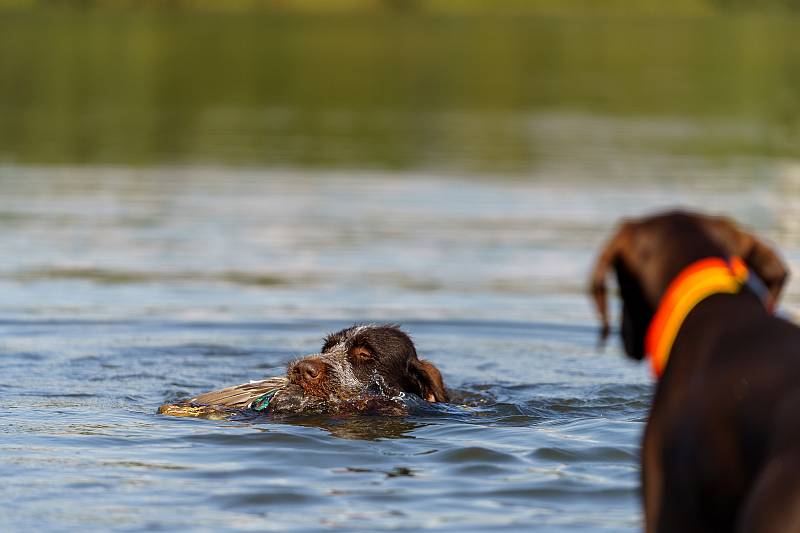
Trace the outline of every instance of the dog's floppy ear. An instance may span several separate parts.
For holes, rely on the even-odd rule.
[[[608,337],[610,330],[609,316],[608,312],[606,279],[609,271],[620,259],[623,248],[629,245],[631,229],[629,223],[624,222],[602,250],[597,259],[590,278],[590,291],[596,308],[601,320],[601,339],[604,340]]]
[[[444,386],[440,371],[434,365],[428,361],[414,358],[409,363],[409,371],[415,377],[418,382],[420,390],[420,396],[430,402],[448,402],[449,398]]]
[[[631,358],[640,359],[644,356],[644,341],[647,329],[654,312],[646,300],[638,278],[627,266],[624,259],[625,252],[631,249],[634,227],[631,222],[624,222],[600,253],[591,276],[590,289],[596,307],[601,319],[601,339],[606,339],[610,330],[607,296],[606,276],[612,268],[616,271],[622,302],[621,332],[626,352]]]
[[[766,303],[767,307],[771,309],[775,307],[789,275],[788,268],[775,250],[752,234],[739,228],[733,221],[727,218],[721,217],[716,219],[717,225],[727,234],[722,236],[732,254],[740,256],[748,266],[765,284],[769,293],[769,299]]]
[[[782,290],[788,278],[789,272],[787,267],[775,251],[769,246],[751,234],[742,231],[745,246],[740,255],[747,264],[765,284],[769,292],[769,299],[766,303],[768,308],[775,309]]]

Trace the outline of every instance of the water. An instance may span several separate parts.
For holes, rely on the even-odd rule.
[[[780,163],[767,183],[749,183],[723,174],[709,185],[702,181],[642,185],[632,189],[628,183],[484,179],[372,173],[362,176],[314,172],[217,169],[3,168],[0,241],[3,249],[0,314],[3,404],[0,471],[4,479],[0,516],[7,529],[277,529],[506,529],[636,531],[639,525],[637,449],[651,389],[646,367],[626,361],[615,344],[601,351],[583,283],[594,252],[618,215],[645,211],[668,198],[736,214],[783,244],[792,263],[798,260],[797,204],[784,192],[798,189],[798,172]],[[413,335],[421,355],[440,365],[446,380],[471,406],[398,419],[348,418],[226,422],[167,418],[154,414],[162,402],[281,372],[292,357],[319,350],[322,335],[357,321],[397,321]],[[790,285],[787,307],[798,304],[797,285]]]
[[[619,119],[607,132],[606,142],[625,143],[630,149],[657,148],[661,154],[708,157],[725,163],[743,156],[800,156],[800,16],[659,17],[655,16],[468,16],[367,14],[304,16],[272,13],[213,12],[172,9],[75,10],[42,8],[29,11],[0,11],[0,162],[115,165],[208,164],[329,168],[431,169],[477,173],[526,172],[547,163],[551,141],[558,140],[562,159],[599,127],[595,117]]]
[[[800,264],[800,161],[796,160],[795,19],[591,20],[576,18],[477,21],[471,18],[297,17],[53,10],[2,16],[0,64],[0,462],[0,530],[437,530],[638,531],[641,523],[638,495],[638,447],[653,386],[647,368],[624,359],[617,341],[601,349],[585,285],[591,261],[618,218],[678,204],[729,214],[778,244],[795,272]],[[403,418],[353,417],[211,421],[158,416],[158,405],[219,387],[282,373],[288,360],[319,350],[324,334],[357,322],[398,322],[414,337],[420,355],[437,363],[459,403]],[[800,307],[800,285],[792,279],[783,304],[787,313]],[[53,47],[38,39],[38,24],[48,24]],[[729,41],[756,45],[729,51]]]

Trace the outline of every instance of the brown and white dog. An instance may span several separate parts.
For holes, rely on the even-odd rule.
[[[627,354],[634,359],[650,356],[659,379],[645,432],[642,453],[642,482],[647,532],[777,532],[800,531],[800,328],[771,313],[787,278],[787,269],[773,249],[728,219],[683,212],[672,212],[623,222],[601,252],[591,276],[591,293],[602,320],[604,337],[609,330],[605,279],[608,271],[615,270],[622,301],[621,334]]]
[[[320,353],[302,357],[289,364],[286,376],[256,381],[202,394],[187,401],[160,406],[159,413],[177,416],[225,416],[230,411],[247,409],[282,414],[305,414],[350,411],[402,414],[402,406],[391,401],[402,393],[412,393],[429,402],[448,402],[448,396],[439,371],[432,363],[418,358],[414,344],[408,335],[395,325],[355,325],[325,337]]]

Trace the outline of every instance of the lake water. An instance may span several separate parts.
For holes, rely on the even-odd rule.
[[[789,39],[795,20],[518,20],[339,18],[192,15],[152,12],[54,12],[3,16],[0,61],[0,412],[0,530],[435,530],[638,531],[642,523],[638,499],[638,448],[652,389],[648,368],[625,359],[616,340],[602,350],[585,284],[591,260],[618,218],[679,204],[729,214],[778,244],[795,272],[800,264],[800,163],[796,154],[798,43]],[[282,373],[288,360],[319,349],[324,334],[355,322],[398,322],[414,337],[420,355],[433,361],[468,404],[402,418],[352,417],[216,421],[157,416],[159,404],[223,386]],[[787,312],[800,308],[800,285],[792,279],[783,304]],[[35,38],[37,24],[48,24],[52,47]],[[742,47],[732,51],[723,46],[732,35]]]

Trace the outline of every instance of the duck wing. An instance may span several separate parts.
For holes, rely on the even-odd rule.
[[[288,380],[284,377],[275,377],[267,379],[255,381],[205,393],[190,399],[188,403],[199,405],[212,405],[238,409],[247,408],[255,401],[267,394],[284,388]]]
[[[267,379],[255,381],[201,394],[188,400],[173,404],[166,404],[159,407],[158,413],[174,416],[212,418],[224,418],[237,410],[253,407],[257,410],[265,408],[272,396],[278,391],[286,387],[288,380],[284,377],[275,377]],[[262,401],[258,406],[253,404],[260,400]]]

